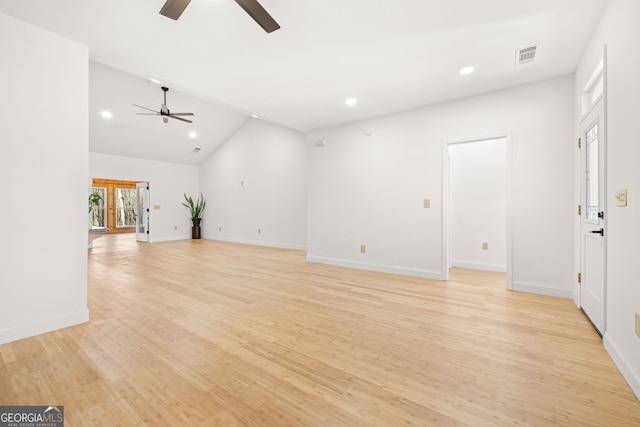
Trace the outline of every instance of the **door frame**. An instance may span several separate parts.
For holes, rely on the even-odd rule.
[[[507,279],[506,289],[513,290],[512,269],[512,157],[512,138],[510,130],[487,135],[444,141],[442,146],[443,166],[442,213],[442,241],[441,245],[442,251],[442,275],[441,280],[445,281],[449,281],[450,249],[451,245],[449,228],[450,224],[450,214],[451,210],[450,205],[451,196],[450,179],[450,164],[449,147],[460,144],[479,142],[502,138],[506,139],[506,211],[507,257],[506,263]]]

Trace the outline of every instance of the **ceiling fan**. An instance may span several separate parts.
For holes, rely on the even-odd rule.
[[[260,4],[257,0],[235,0],[268,34],[280,28],[279,24],[274,20],[271,16]],[[177,20],[189,4],[191,0],[166,0],[166,2],[159,13],[172,19]]]
[[[171,113],[166,104],[166,94],[169,89],[166,87],[160,87],[164,92],[164,102],[161,106],[160,111],[156,111],[149,108],[134,104],[133,105],[137,107],[142,108],[146,110],[152,111],[154,113],[136,113],[139,115],[157,115],[162,116],[164,123],[168,123],[168,118],[170,118],[182,121],[189,123],[193,122],[178,116],[194,116],[194,113]]]

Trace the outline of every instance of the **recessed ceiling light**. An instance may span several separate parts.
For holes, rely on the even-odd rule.
[[[459,74],[462,75],[467,75],[473,73],[475,69],[473,66],[468,66],[461,69],[460,68]]]
[[[108,119],[112,118],[113,115],[112,114],[110,111],[102,111],[101,114],[102,117],[106,119]]]
[[[190,132],[189,133],[189,137],[191,138],[195,138],[197,137],[197,133],[194,131]]]
[[[352,97],[351,98],[347,98],[345,101],[345,104],[348,106],[355,106],[357,103],[357,99]]]
[[[254,114],[251,114],[251,117],[254,118],[258,118],[258,115]]]
[[[152,83],[159,84],[161,83],[160,80],[154,78],[150,78],[152,79],[149,79]]]

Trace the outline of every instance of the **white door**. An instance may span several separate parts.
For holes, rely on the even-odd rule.
[[[136,183],[136,240],[142,242],[149,242],[149,186],[147,182]]]
[[[582,177],[581,192],[581,270],[580,306],[601,335],[605,332],[605,310],[606,276],[605,266],[606,256],[606,189],[605,185],[606,169],[606,138],[603,101],[601,97],[591,109],[581,122],[581,173]]]

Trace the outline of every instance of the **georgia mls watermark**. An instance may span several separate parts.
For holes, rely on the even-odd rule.
[[[64,406],[0,406],[0,427],[64,427]]]

